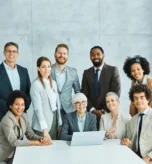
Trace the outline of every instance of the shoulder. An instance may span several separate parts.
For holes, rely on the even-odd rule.
[[[115,66],[109,65],[105,63],[104,64],[103,68],[107,69],[108,70],[114,71],[117,70],[118,72],[118,68]]]
[[[43,87],[39,79],[38,78],[34,80],[31,85],[31,89],[33,88],[37,89],[35,88],[40,89],[38,88],[42,89]]]
[[[70,67],[71,66],[66,66],[66,69],[72,72],[77,72],[76,68]]]
[[[75,118],[76,112],[76,111],[68,113],[67,113],[64,118],[68,120],[72,119],[70,118]]]
[[[109,113],[104,113],[106,114],[102,114],[101,117],[104,121],[105,120],[111,117],[111,114]]]
[[[88,114],[89,118],[94,119],[96,119],[96,115],[89,112],[87,112],[87,116]]]
[[[27,68],[24,67],[17,64],[17,68],[23,71],[27,71]]]
[[[8,111],[3,118],[1,122],[3,125],[11,126],[15,124],[15,118],[11,111]]]
[[[152,78],[149,76],[147,76],[147,83],[148,87],[152,90]]]
[[[92,72],[90,71],[94,71],[94,67],[91,67],[89,68],[85,70],[84,69],[84,73],[87,73],[85,74]]]
[[[130,120],[131,118],[130,114],[125,114],[127,115],[123,114],[120,114],[121,119],[125,121],[126,122]]]

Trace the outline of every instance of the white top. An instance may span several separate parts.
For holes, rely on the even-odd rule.
[[[7,74],[9,78],[11,85],[14,91],[15,90],[20,90],[20,77],[17,69],[17,65],[15,65],[15,67],[12,71],[12,68],[10,67],[3,61],[4,66]]]
[[[51,88],[49,79],[47,79],[43,78],[43,81],[47,90],[47,92],[50,94],[48,94],[50,102],[51,102],[52,111],[56,111],[57,109],[57,99],[56,94],[53,88]]]

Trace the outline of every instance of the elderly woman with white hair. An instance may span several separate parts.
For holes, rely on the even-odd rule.
[[[82,93],[78,93],[73,96],[72,103],[76,111],[66,114],[63,120],[63,123],[61,133],[61,140],[71,141],[73,133],[74,132],[92,131],[97,131],[96,122],[96,116],[93,114],[86,111],[87,109],[87,97]]]
[[[119,111],[119,106],[120,102],[117,94],[113,92],[108,92],[106,95],[105,100],[106,98],[106,103],[107,107],[110,111],[110,113],[107,113],[101,116],[99,128],[100,131],[106,131],[105,135],[105,139],[120,139],[120,140],[126,136],[126,126],[128,122],[130,119],[130,115],[126,116],[122,115]]]

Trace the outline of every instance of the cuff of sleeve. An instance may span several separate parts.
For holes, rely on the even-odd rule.
[[[90,113],[96,109],[94,108],[93,106],[90,110]]]
[[[47,125],[45,121],[40,121],[40,125],[42,130],[44,129],[48,129]]]

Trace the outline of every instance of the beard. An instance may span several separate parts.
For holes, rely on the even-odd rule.
[[[56,63],[60,64],[61,65],[65,64],[67,61],[67,59],[65,57],[64,60],[60,60],[60,58],[55,57],[56,61]]]
[[[97,60],[97,59],[92,60],[93,65],[96,67],[98,67],[102,65],[103,61],[104,60],[99,58],[98,61],[94,61]]]

